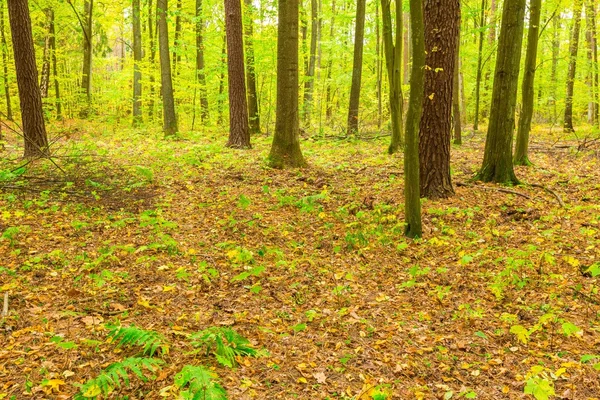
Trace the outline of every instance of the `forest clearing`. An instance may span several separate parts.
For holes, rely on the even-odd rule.
[[[593,0],[235,0],[136,0],[105,3],[91,0],[0,0],[0,399],[172,399],[183,400],[310,399],[379,400],[402,399],[600,399],[600,88],[597,35],[598,4]]]

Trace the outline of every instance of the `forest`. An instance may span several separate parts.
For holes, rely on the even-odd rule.
[[[600,89],[597,40],[599,3],[595,0],[120,0],[0,0],[0,399],[179,399],[183,400],[318,399],[373,400],[406,399],[599,399],[600,393]]]

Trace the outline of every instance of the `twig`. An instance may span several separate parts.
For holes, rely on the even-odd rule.
[[[8,306],[9,294],[7,290],[4,295],[4,300],[3,305],[2,316],[3,318],[7,316],[8,314]]]
[[[523,197],[527,199],[531,199],[532,198],[528,195],[515,191],[503,188],[495,187],[491,187],[480,185],[471,185],[461,182],[456,182],[456,186],[462,187],[473,187],[488,190],[492,190],[500,192],[512,194]]]
[[[545,186],[538,184],[530,184],[530,186],[535,187],[541,188],[543,189],[554,196],[560,205],[561,207],[565,208],[565,204],[562,199],[557,193]]]

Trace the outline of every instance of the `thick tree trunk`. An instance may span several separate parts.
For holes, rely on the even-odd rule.
[[[4,87],[6,104],[7,104],[6,118],[10,121],[13,121],[12,109],[11,100],[8,77],[8,47],[6,39],[5,30],[4,5],[3,3],[0,3],[0,43],[2,48],[3,74]]]
[[[581,16],[583,7],[582,6],[582,0],[575,0],[574,5],[574,9],[572,35],[569,50],[570,57],[568,71],[565,105],[564,122],[563,127],[565,132],[574,132],[573,119],[573,99],[575,78],[576,74],[577,58],[579,43]]]
[[[418,238],[422,236],[421,208],[419,190],[419,127],[422,113],[424,86],[425,53],[423,4],[421,0],[410,0],[411,29],[412,35],[412,65],[410,83],[410,93],[405,130],[405,136],[406,142],[404,152],[405,192],[405,236],[412,238]]]
[[[483,164],[475,179],[486,182],[493,182],[511,184],[517,184],[518,180],[514,172],[512,158],[512,141],[515,124],[515,112],[524,22],[525,0],[505,0],[499,40],[492,99],[490,118],[486,140]]]
[[[391,8],[391,0],[381,0],[383,29],[383,36],[386,65],[389,87],[389,98],[391,117],[391,128],[392,132],[390,145],[388,148],[388,154],[396,153],[403,143],[402,136],[403,100],[401,81],[402,77],[401,71],[402,57],[402,38],[403,26],[402,5],[401,1],[395,1],[395,8],[396,31],[394,36],[392,25]]]
[[[246,50],[246,73],[248,96],[248,108],[250,131],[253,134],[258,134],[261,132],[260,125],[260,117],[256,84],[256,77],[253,32],[254,6],[251,0],[245,0],[246,10],[245,38]]]
[[[514,165],[531,165],[528,156],[529,133],[530,133],[534,107],[534,82],[537,64],[536,63],[541,15],[541,8],[542,4],[541,0],[530,0],[529,30],[528,32],[527,49],[522,87],[522,108],[519,120],[516,143],[514,158]]]
[[[134,68],[133,81],[133,126],[139,126],[142,122],[141,97],[142,95],[142,85],[141,80],[142,76],[140,66],[141,61],[142,63],[142,40],[140,16],[140,0],[132,0],[132,5],[133,13],[132,17],[133,41]]]
[[[483,58],[484,26],[486,22],[485,14],[486,8],[486,0],[482,0],[480,13],[481,11],[479,26],[480,31],[479,36],[479,42],[477,64],[476,78],[475,95],[475,110],[473,128],[474,131],[478,131],[479,127],[480,104],[481,102],[481,82],[482,78]]]
[[[275,132],[269,157],[270,165],[275,168],[300,167],[307,165],[300,149],[299,135],[298,90],[298,76],[299,72],[298,53],[298,17],[299,5],[298,0],[279,0],[278,10],[277,73],[277,103]]]
[[[87,116],[91,110],[91,91],[92,69],[93,27],[93,12],[94,0],[87,0],[84,4],[84,15],[85,19],[83,28],[84,40],[83,55],[84,55],[82,75],[81,87],[85,94],[87,103],[86,107],[81,114],[83,116]]]
[[[248,111],[246,93],[244,58],[242,18],[241,5],[240,0],[224,0],[225,5],[228,65],[229,116],[230,128],[227,147],[238,148],[250,148],[250,133],[248,121]]]
[[[161,73],[161,90],[163,102],[163,132],[168,136],[176,135],[178,131],[173,92],[172,77],[169,53],[168,26],[166,17],[168,9],[168,4],[167,0],[157,0],[158,36]]]
[[[209,119],[209,105],[207,95],[206,85],[204,51],[204,46],[203,27],[204,25],[202,11],[202,0],[196,0],[196,21],[195,25],[196,29],[196,75],[199,87],[200,97],[201,118],[203,123],[206,124]]]
[[[426,58],[425,85],[423,104],[423,114],[420,122],[419,145],[420,185],[420,196],[432,199],[447,198],[454,194],[450,173],[450,147],[452,127],[452,97],[455,65],[456,61],[457,39],[459,35],[460,13],[460,0],[426,0],[424,9]]]
[[[457,42],[455,56],[454,74],[453,87],[452,99],[453,107],[453,128],[454,144],[458,145],[462,145],[462,122],[461,113],[460,90],[460,75],[459,71],[460,65],[460,26],[459,28],[459,33],[457,37]]]
[[[303,118],[306,123],[310,123],[311,110],[313,98],[314,82],[315,76],[317,45],[317,39],[319,34],[318,29],[319,29],[318,20],[318,5],[317,0],[311,0],[311,26],[310,49],[308,68],[306,72],[306,79],[304,87],[304,95]]]
[[[359,120],[359,110],[361,83],[364,40],[364,31],[366,8],[366,0],[357,0],[356,20],[353,64],[352,80],[347,124],[348,124],[347,133],[351,135],[354,135],[358,133]]]
[[[48,8],[45,10],[46,18],[46,34],[44,44],[42,63],[42,69],[40,79],[40,89],[42,100],[48,97],[49,90],[50,76],[50,50],[51,26],[53,23],[53,19],[54,15],[52,9]]]
[[[32,36],[32,27],[27,0],[8,0],[8,7],[9,19],[11,29],[16,71],[22,118],[22,125],[24,140],[24,157],[28,158],[49,156],[48,142],[45,127],[42,106],[42,100],[38,82],[38,76],[35,57],[35,51]]]

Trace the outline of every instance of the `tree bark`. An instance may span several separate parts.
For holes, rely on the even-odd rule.
[[[50,42],[49,44],[51,53],[52,67],[54,82],[55,97],[56,111],[56,116],[58,120],[62,120],[62,105],[60,93],[60,86],[58,77],[58,73],[56,51],[56,37],[55,32],[54,13],[53,9],[49,9],[50,14],[49,19],[50,17]]]
[[[142,76],[140,66],[141,61],[142,63],[142,40],[140,16],[140,0],[132,0],[132,7],[133,13],[132,17],[133,41],[134,69],[133,80],[133,126],[139,126],[142,122],[142,114],[141,105],[142,87],[141,80]]]
[[[245,38],[246,50],[246,75],[248,95],[248,108],[250,131],[253,134],[258,134],[261,132],[260,125],[260,117],[256,84],[256,78],[253,31],[254,7],[251,0],[245,0],[246,10]]]
[[[486,140],[484,156],[482,167],[475,178],[485,182],[492,182],[510,184],[515,184],[519,182],[514,173],[512,158],[512,141],[515,124],[515,111],[522,43],[525,6],[525,0],[505,0],[499,40],[493,87],[490,118]]]
[[[361,83],[364,40],[364,31],[366,8],[366,0],[357,0],[355,35],[352,80],[348,115],[348,125],[347,134],[354,135],[358,133],[359,117],[359,110]]]
[[[557,89],[558,83],[557,76],[560,47],[560,15],[557,15],[553,20],[553,28],[552,51],[551,84],[552,82],[551,91],[551,100],[553,107],[553,120],[556,124],[558,120],[557,99]]]
[[[565,132],[574,132],[573,119],[573,101],[574,87],[576,72],[578,47],[579,47],[580,26],[582,10],[582,0],[574,0],[574,9],[572,35],[570,43],[569,52],[570,57],[569,62],[565,104],[564,123],[563,127]]]
[[[479,38],[478,54],[477,63],[476,79],[475,94],[475,111],[473,127],[473,131],[478,131],[479,127],[479,119],[481,98],[480,94],[481,90],[483,55],[484,30],[483,28],[486,22],[485,14],[486,8],[486,0],[482,0],[481,7],[481,13],[479,25],[479,31],[480,29]]]
[[[522,108],[519,120],[516,143],[514,158],[514,165],[531,165],[528,156],[528,150],[529,138],[534,108],[534,83],[537,64],[536,57],[537,59],[538,40],[540,31],[541,9],[542,4],[541,0],[530,0],[529,29],[527,43],[527,50],[525,62],[525,67],[522,85]]]
[[[328,122],[331,121],[333,114],[333,108],[332,79],[333,57],[334,56],[330,55],[327,65],[326,88],[326,119]],[[334,31],[335,24],[336,4],[335,0],[332,0],[331,11],[330,36],[329,38],[331,42],[334,38],[335,30]],[[331,53],[331,46],[330,51]]]
[[[86,108],[82,111],[81,116],[88,116],[91,111],[91,91],[92,69],[93,27],[93,12],[94,0],[87,0],[84,4],[84,15],[85,19],[83,27],[84,41],[83,53],[84,56],[83,65],[81,87],[85,94],[87,103]]]
[[[157,0],[158,36],[161,73],[161,90],[163,102],[163,133],[168,136],[176,135],[178,131],[173,92],[172,77],[170,61],[168,33],[168,26],[166,16],[168,9],[168,4],[167,0]]]
[[[250,148],[250,134],[248,120],[248,111],[246,93],[243,39],[242,16],[240,0],[224,0],[225,5],[228,66],[229,115],[230,129],[227,147],[238,148]]]
[[[11,30],[13,47],[22,118],[22,125],[24,140],[24,158],[49,157],[48,141],[44,121],[41,95],[38,83],[38,75],[35,57],[35,52],[32,35],[32,27],[27,0],[8,0],[8,11]]]
[[[436,199],[451,197],[454,193],[450,173],[450,148],[452,125],[452,97],[455,65],[460,19],[460,0],[426,0],[424,9],[426,58],[425,85],[423,104],[423,114],[420,122],[419,145],[420,185],[420,195],[427,198]]]
[[[412,238],[418,238],[422,236],[421,209],[419,191],[419,127],[422,113],[424,86],[425,53],[423,4],[421,0],[410,0],[410,4],[412,55],[412,65],[411,72],[410,93],[405,130],[405,136],[406,142],[404,152],[405,192],[405,236]]]
[[[50,49],[51,27],[53,23],[53,19],[54,15],[51,9],[47,7],[44,11],[46,15],[46,34],[44,42],[43,56],[42,61],[42,69],[40,79],[40,90],[42,99],[48,98],[50,78]]]
[[[9,121],[13,121],[13,117],[12,110],[11,100],[8,77],[8,47],[6,39],[5,30],[4,5],[3,3],[0,3],[0,42],[2,49],[3,71],[3,76],[5,96],[7,107],[6,117]]]
[[[595,2],[591,0],[587,0],[586,7],[586,26],[587,30],[586,35],[588,43],[588,57],[590,69],[589,72],[589,84],[591,91],[591,96],[588,108],[588,120],[592,125],[597,124],[600,126],[598,119],[599,110],[598,109],[598,71],[597,67],[598,59],[597,36],[596,23],[596,15]]]
[[[298,85],[299,64],[298,59],[298,26],[299,4],[298,0],[279,0],[278,10],[277,47],[277,98],[275,131],[269,158],[270,165],[275,168],[296,167],[301,167],[306,165],[300,146],[299,138]]]
[[[454,76],[453,85],[452,101],[453,103],[453,124],[454,144],[458,145],[462,144],[462,124],[461,112],[460,89],[460,75],[459,71],[460,65],[460,25],[459,27],[459,33],[457,37],[457,42],[455,56]]]
[[[402,77],[401,71],[402,57],[402,39],[403,25],[402,4],[400,0],[395,1],[395,9],[396,29],[395,36],[392,30],[391,0],[381,0],[384,48],[389,87],[389,98],[391,118],[391,126],[392,132],[390,145],[388,148],[388,154],[395,154],[403,143],[402,136],[403,100],[401,81]]]
[[[177,0],[176,6],[175,21],[175,27],[173,48],[172,59],[173,68],[172,69],[175,75],[179,75],[179,62],[181,61],[180,46],[181,29],[182,29],[181,21],[182,5],[182,0]]]
[[[306,78],[304,86],[304,98],[303,115],[305,123],[310,123],[311,108],[312,106],[316,64],[317,42],[319,25],[318,24],[318,5],[317,0],[311,0],[311,24],[310,51],[308,67],[306,73]]]
[[[204,27],[202,11],[202,0],[196,0],[196,74],[199,87],[200,96],[201,118],[203,123],[206,124],[209,120],[209,105],[207,95],[206,85],[204,51],[204,46],[203,27]]]
[[[153,17],[153,4],[152,0],[148,0],[148,19],[149,41],[149,62],[152,68],[155,66],[156,54],[155,33],[157,28],[157,24]],[[149,73],[149,80],[150,92],[148,108],[148,116],[150,120],[154,120],[155,96],[155,77],[153,73]]]

